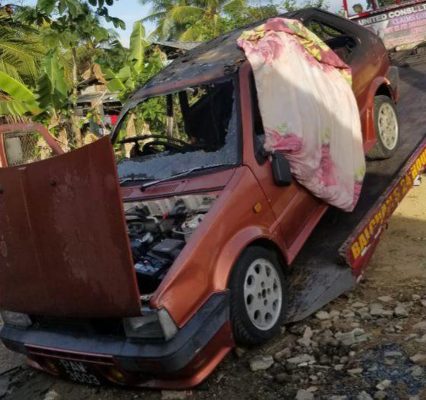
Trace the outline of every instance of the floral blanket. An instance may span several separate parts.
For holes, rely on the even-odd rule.
[[[351,70],[330,48],[313,33],[296,20],[280,18],[273,18],[253,30],[244,32],[238,40],[238,45],[242,47],[253,69],[261,114],[265,131],[265,148],[269,151],[283,151],[290,164],[293,175],[297,181],[318,197],[330,204],[346,211],[352,211],[358,201],[365,172],[365,162],[359,113],[355,97],[351,88]]]

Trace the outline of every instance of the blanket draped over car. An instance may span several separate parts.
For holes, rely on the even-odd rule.
[[[292,173],[296,180],[316,196],[328,203],[346,211],[352,211],[358,201],[365,172],[365,166],[360,119],[357,103],[351,87],[351,70],[326,44],[297,20],[278,18],[273,18],[257,28],[243,33],[238,40],[238,45],[242,47],[252,67],[254,74],[260,111],[265,133],[265,150],[270,151],[283,151],[290,164]]]

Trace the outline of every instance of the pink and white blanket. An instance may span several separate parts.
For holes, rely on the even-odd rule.
[[[244,32],[237,42],[244,50],[253,70],[257,89],[259,105],[265,131],[265,148],[269,151],[282,151],[290,163],[292,173],[296,180],[316,196],[328,203],[346,211],[352,211],[358,201],[365,172],[365,162],[359,113],[355,97],[351,87],[351,70],[330,48],[313,33],[296,20],[280,18],[274,18],[253,30]]]

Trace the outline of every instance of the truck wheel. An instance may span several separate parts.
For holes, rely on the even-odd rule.
[[[388,97],[383,95],[375,96],[374,103],[374,114],[376,137],[377,141],[374,147],[367,153],[367,158],[373,160],[377,160],[389,158],[394,154],[398,146],[399,140],[399,124],[395,106],[392,100]]]
[[[247,345],[261,344],[274,336],[279,330],[284,317],[283,311],[285,303],[285,282],[281,264],[274,253],[262,247],[253,246],[246,249],[234,267],[229,285],[230,291],[230,302],[231,322],[236,343]]]

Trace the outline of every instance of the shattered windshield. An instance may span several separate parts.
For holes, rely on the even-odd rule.
[[[237,104],[233,79],[211,83],[185,89],[179,92],[146,99],[128,112],[115,135],[114,143],[118,159],[118,171],[121,183],[136,181],[145,181],[165,179],[188,172],[237,165],[240,160],[238,128]]]

